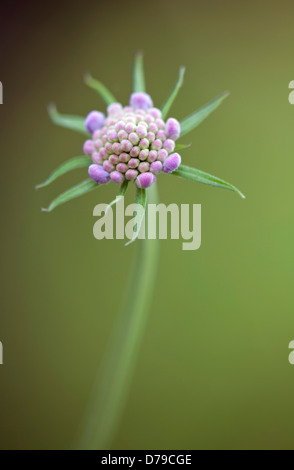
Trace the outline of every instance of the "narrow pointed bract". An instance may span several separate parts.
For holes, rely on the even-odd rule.
[[[183,84],[185,71],[185,67],[181,67],[179,72],[179,76],[175,85],[170,95],[165,103],[162,107],[161,110],[163,120],[167,116],[170,109],[179,91]]]
[[[95,79],[89,74],[85,74],[84,79],[85,83],[91,88],[98,92],[107,105],[109,105],[117,101],[113,94],[109,91],[105,85],[99,81]]]
[[[48,185],[64,174],[68,173],[68,172],[78,168],[88,167],[91,163],[92,162],[90,157],[86,156],[78,156],[80,157],[75,157],[65,162],[55,170],[54,170],[48,178],[44,182],[37,185],[36,189],[42,188]]]
[[[83,117],[72,115],[60,114],[57,110],[56,106],[53,103],[48,106],[48,113],[51,119],[56,125],[76,131],[85,135],[89,135],[89,134],[85,128],[84,119]]]
[[[229,94],[228,91],[224,93],[205,105],[180,122],[181,128],[181,137],[191,131],[195,128],[217,108]]]
[[[78,197],[87,193],[98,187],[97,183],[96,183],[91,179],[87,179],[81,183],[71,188],[60,195],[53,200],[48,207],[49,208],[43,208],[42,211],[49,212],[50,212],[58,206],[68,201]]]

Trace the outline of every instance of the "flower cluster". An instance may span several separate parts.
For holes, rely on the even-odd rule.
[[[91,156],[93,163],[89,168],[89,175],[96,183],[105,184],[111,180],[116,183],[121,183],[125,180],[133,180],[138,188],[147,188],[155,183],[157,175],[161,172],[170,173],[177,169],[182,161],[179,154],[174,152],[176,139],[180,137],[180,123],[175,119],[171,118],[164,122],[160,110],[154,107],[151,97],[143,92],[132,93],[130,100],[130,105],[123,108],[120,103],[113,103],[107,107],[107,118],[100,111],[91,111],[85,119],[85,126],[88,132],[92,135],[92,139],[85,141],[83,148],[85,154]]]

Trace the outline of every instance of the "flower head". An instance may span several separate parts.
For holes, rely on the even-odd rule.
[[[142,55],[138,54],[135,59],[133,89],[128,106],[123,106],[102,83],[89,76],[85,77],[86,84],[97,91],[107,104],[106,114],[100,111],[91,111],[85,118],[59,114],[54,105],[49,106],[49,113],[52,120],[58,125],[86,134],[87,138],[83,145],[84,156],[74,158],[66,162],[51,174],[48,179],[37,187],[44,187],[61,175],[73,169],[87,166],[90,178],[65,192],[52,201],[47,210],[49,211],[69,200],[75,198],[111,181],[117,184],[122,184],[118,195],[124,195],[130,181],[134,182],[137,189],[136,201],[145,207],[148,188],[154,184],[159,174],[172,174],[190,180],[214,186],[232,190],[244,197],[240,191],[230,184],[216,177],[197,169],[181,164],[181,157],[177,150],[189,147],[189,145],[175,143],[177,139],[181,138],[196,127],[213,111],[218,107],[228,94],[221,95],[184,119],[180,122],[176,119],[168,116],[172,104],[182,86],[184,74],[184,67],[180,69],[179,77],[170,95],[161,109],[154,107],[152,99],[145,91],[145,82]],[[134,238],[138,235],[139,223]]]
[[[101,185],[111,180],[116,183],[121,183],[125,180],[133,180],[138,188],[147,188],[156,182],[156,176],[162,171],[170,173],[179,167],[181,159],[177,153],[173,153],[175,146],[175,141],[180,135],[180,124],[176,119],[170,118],[165,124],[160,109],[154,108],[151,97],[146,93],[138,92],[131,95],[129,106],[124,107],[119,103],[114,103],[107,107],[107,117],[97,111],[93,111],[86,117],[85,124],[86,129],[92,134],[92,138],[85,141],[83,148],[85,154],[91,156],[93,163],[89,167],[89,174],[92,179]],[[104,173],[107,172],[108,178]]]

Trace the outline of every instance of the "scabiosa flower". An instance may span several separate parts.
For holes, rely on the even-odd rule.
[[[131,94],[129,106],[124,107],[119,103],[114,103],[108,106],[106,119],[103,113],[93,111],[88,114],[85,121],[85,127],[91,133],[92,138],[85,141],[83,148],[84,153],[91,156],[93,163],[89,167],[89,175],[97,183],[104,184],[110,181],[121,184],[125,180],[133,180],[138,188],[147,188],[155,183],[157,175],[161,172],[170,173],[174,171],[180,166],[181,158],[178,153],[173,153],[175,146],[175,142],[180,136],[180,123],[173,117],[164,122],[161,111],[153,106],[153,102],[150,96],[143,91]]]
[[[86,84],[98,92],[107,104],[106,112],[96,110],[89,112],[85,118],[60,114],[54,105],[49,106],[49,115],[56,124],[79,132],[87,136],[83,146],[84,156],[76,157],[68,161],[52,173],[48,179],[37,187],[42,187],[47,185],[63,174],[75,168],[88,167],[88,179],[54,199],[46,210],[49,211],[69,200],[75,198],[109,182],[121,185],[119,195],[125,195],[129,182],[133,181],[137,191],[136,201],[146,206],[146,191],[154,184],[160,174],[171,174],[194,181],[214,186],[232,190],[244,197],[238,189],[224,181],[200,170],[181,164],[182,159],[179,152],[190,146],[185,144],[178,144],[178,140],[196,127],[214,110],[218,107],[228,94],[221,95],[181,121],[169,116],[170,108],[182,85],[185,69],[181,67],[178,79],[169,97],[160,109],[155,106],[150,95],[146,93],[142,56],[137,54],[134,66],[133,89],[128,105],[121,104],[103,84],[89,76],[84,77]]]

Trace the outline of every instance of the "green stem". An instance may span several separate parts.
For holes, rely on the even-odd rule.
[[[127,298],[112,335],[93,391],[77,443],[75,447],[79,449],[109,449],[119,425],[121,417],[125,407],[132,378],[152,298],[157,269],[158,251],[158,240],[145,240],[136,240],[137,251],[131,277],[129,281]],[[155,184],[148,192],[148,203],[158,204],[157,189]]]

